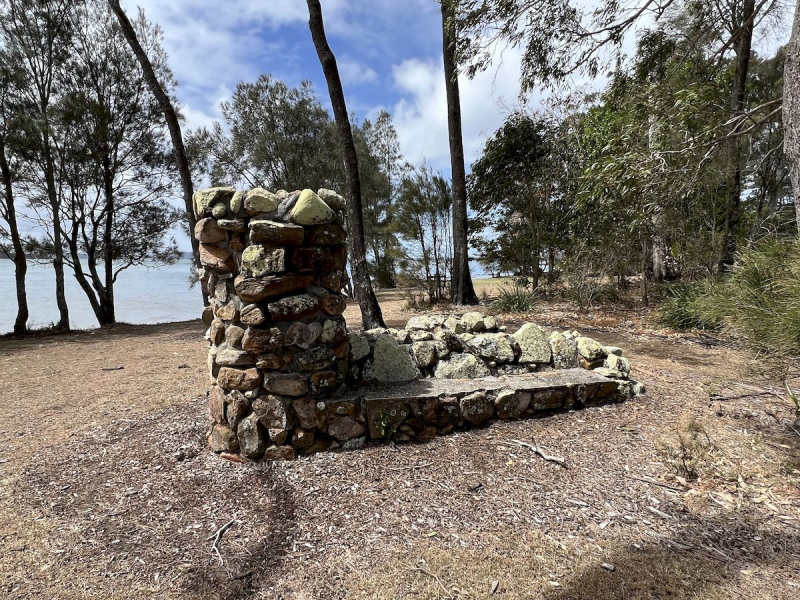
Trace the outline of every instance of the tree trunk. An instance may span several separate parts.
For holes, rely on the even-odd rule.
[[[135,31],[131,23],[121,6],[119,0],[109,0],[109,5],[118,18],[122,32],[142,69],[144,77],[152,93],[159,103],[163,112],[170,134],[173,147],[173,152],[180,175],[187,221],[190,229],[189,236],[193,252],[194,262],[197,268],[201,268],[199,253],[199,243],[194,236],[194,229],[196,222],[193,205],[193,187],[190,170],[183,141],[179,119],[170,99],[158,80],[149,58],[139,42]],[[204,305],[208,305],[207,294],[201,277],[201,288]]]
[[[55,169],[52,158],[49,134],[49,123],[46,116],[47,108],[45,104],[41,113],[44,117],[44,125],[43,146],[46,189],[53,220],[53,233],[54,253],[53,264],[56,282],[56,301],[59,312],[59,320],[55,327],[60,330],[69,330],[69,312],[65,292],[64,257],[60,212],[61,208],[55,183]]]
[[[640,283],[641,299],[644,306],[649,306],[649,296],[647,279],[648,245],[647,235],[641,234],[640,238],[642,254],[641,253],[640,268],[641,278]]]
[[[789,161],[791,171],[798,237],[800,234],[800,0],[798,0],[795,8],[793,29],[786,53],[786,60],[784,69],[783,110],[783,121],[785,133],[784,151]]]
[[[367,265],[362,206],[360,175],[355,145],[335,56],[327,42],[321,8],[319,0],[307,0],[311,36],[325,76],[336,123],[343,149],[345,170],[348,193],[348,214],[349,244],[354,293],[362,313],[362,323],[365,330],[385,326],[381,310],[372,287]]]
[[[453,205],[453,244],[454,250],[451,295],[453,303],[458,305],[469,304],[478,304],[479,300],[474,290],[469,267],[467,228],[467,207],[465,166],[463,146],[459,88],[455,54],[455,39],[448,31],[448,21],[452,15],[452,8],[448,2],[442,2],[441,8],[442,18],[443,52],[446,94],[447,98],[448,124],[451,165]]]
[[[6,157],[4,141],[0,140],[0,171],[4,184],[6,200],[5,202],[6,218],[14,252],[13,261],[15,265],[15,278],[17,301],[17,313],[13,330],[15,334],[24,334],[27,330],[27,321],[29,317],[29,311],[27,302],[26,283],[27,262],[18,229],[14,201],[11,171]]]
[[[740,221],[742,163],[744,150],[741,137],[735,137],[731,140],[732,148],[732,164],[729,182],[729,195],[725,218],[725,234],[723,251],[719,264],[719,272],[728,271],[733,265],[737,246],[736,229]],[[751,52],[754,23],[753,14],[755,10],[755,0],[745,0],[741,16],[742,30],[734,44],[736,59],[734,78],[731,96],[731,109],[734,116],[742,115],[745,107],[746,88]],[[740,123],[734,126],[734,132],[745,125]]]

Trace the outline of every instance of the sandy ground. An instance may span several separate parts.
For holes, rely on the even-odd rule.
[[[677,335],[651,329],[647,312],[623,308],[588,312],[549,304],[528,317],[549,326],[574,326],[603,341],[624,347],[648,393],[628,403],[518,422],[505,422],[419,444],[370,446],[359,452],[321,454],[291,462],[246,468],[220,459],[205,449],[205,343],[200,322],[152,326],[122,326],[113,330],[18,340],[0,339],[0,481],[0,597],[17,598],[628,598],[796,598],[800,596],[800,432],[781,380],[764,373],[763,364],[726,343],[701,334]],[[387,322],[397,326],[409,318],[402,292],[381,296]],[[543,460],[510,440],[535,440],[567,461],[567,469]],[[357,308],[347,309],[349,323],[358,323]]]

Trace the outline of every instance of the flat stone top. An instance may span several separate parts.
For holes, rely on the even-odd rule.
[[[575,385],[602,384],[615,381],[591,371],[580,368],[548,371],[518,375],[494,376],[471,379],[459,379],[427,378],[401,383],[365,386],[349,392],[336,400],[361,398],[367,400],[437,397],[444,395],[459,396],[481,390],[487,391],[508,388],[517,391],[532,391],[563,388]]]

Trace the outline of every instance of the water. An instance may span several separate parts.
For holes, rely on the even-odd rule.
[[[132,267],[119,274],[115,287],[117,321],[136,324],[149,324],[190,320],[200,318],[203,307],[199,287],[189,288],[190,259],[183,258],[174,265],[155,269],[138,266]],[[26,281],[30,317],[28,323],[29,328],[43,327],[58,321],[59,315],[55,300],[55,276],[52,266],[29,263]],[[86,296],[69,269],[65,269],[66,294],[69,307],[70,327],[77,329],[97,328],[98,324]],[[13,262],[0,259],[0,323],[0,334],[11,332],[16,315],[16,295]]]

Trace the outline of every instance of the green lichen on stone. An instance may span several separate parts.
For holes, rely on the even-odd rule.
[[[244,199],[244,207],[248,214],[253,215],[268,213],[275,210],[278,206],[280,202],[279,196],[261,187],[257,187],[248,192]]]
[[[522,364],[537,363],[549,363],[551,358],[551,346],[547,335],[544,329],[533,323],[526,323],[513,335],[520,347],[521,353],[518,362]]]
[[[290,217],[293,222],[302,225],[312,225],[323,224],[331,222],[334,217],[334,213],[328,205],[315,193],[309,189],[305,189],[301,193],[296,203],[290,213]]]
[[[373,360],[369,362],[365,371],[365,379],[381,382],[396,382],[409,381],[415,379],[418,372],[407,350],[390,334],[386,333],[377,337],[373,351]]]

